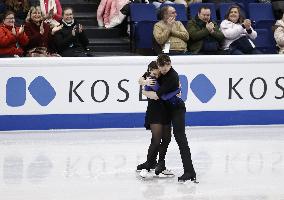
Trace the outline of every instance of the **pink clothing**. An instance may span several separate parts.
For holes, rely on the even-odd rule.
[[[120,13],[121,8],[129,2],[129,0],[101,0],[100,4],[97,11],[97,19],[99,26],[104,26],[108,28],[110,28],[120,23],[121,23],[125,16],[123,16],[121,12]]]
[[[55,13],[53,17],[56,21],[60,22],[60,21],[62,17],[62,8],[59,0],[55,0],[56,8],[57,12]],[[48,4],[49,0],[44,0],[45,7],[45,11],[46,11],[45,15],[47,15],[49,10],[53,8],[50,8],[48,7],[49,3]]]

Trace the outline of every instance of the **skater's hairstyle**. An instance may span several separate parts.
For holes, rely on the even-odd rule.
[[[158,54],[157,62],[158,66],[163,66],[169,64],[171,64],[171,60],[169,56],[165,54],[160,54],[159,56]]]
[[[157,69],[158,69],[158,66],[156,61],[151,61],[148,66],[146,74],[148,76],[150,76],[152,70]]]
[[[158,66],[156,61],[151,61],[151,62],[148,66],[147,72],[149,72],[155,69],[158,69]]]

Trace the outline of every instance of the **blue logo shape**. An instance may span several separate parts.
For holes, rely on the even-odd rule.
[[[8,106],[13,107],[18,107],[24,105],[26,100],[26,82],[24,78],[20,77],[12,77],[8,79],[6,86],[6,102]]]
[[[181,99],[185,102],[187,100],[188,92],[188,80],[186,76],[184,75],[179,75],[179,79],[181,84]]]
[[[214,96],[216,93],[216,89],[215,87],[207,77],[203,74],[199,74],[193,79],[190,85],[190,87],[194,94],[202,103],[206,103],[210,101]]]
[[[56,94],[55,90],[54,89],[51,85],[44,77],[40,76],[39,76],[33,80],[30,85],[28,89],[30,93],[37,102],[42,106],[46,106],[55,98]]]

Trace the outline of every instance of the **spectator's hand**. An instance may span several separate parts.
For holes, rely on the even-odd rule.
[[[251,28],[251,20],[249,19],[245,19],[243,23],[243,25],[245,26],[245,30],[246,28],[247,30]]]
[[[212,33],[214,32],[214,23],[212,22],[210,22],[206,24],[206,27],[209,32]]]
[[[156,84],[156,80],[150,77],[147,77],[145,81],[145,84],[144,85],[150,86],[154,86]]]
[[[166,0],[158,0],[158,2],[162,3]]]
[[[55,33],[63,28],[63,27],[62,23],[61,25],[55,26],[52,30],[51,34],[54,35]]]
[[[19,29],[19,30],[18,34],[21,35],[24,31],[24,25],[21,25]]]
[[[83,29],[83,27],[80,23],[79,26],[78,32],[81,33],[82,33]]]
[[[40,34],[43,35],[44,33],[43,21],[42,23],[41,21],[40,30]]]
[[[169,17],[166,21],[167,26],[168,24],[168,28],[171,32],[172,31],[173,25],[175,21],[175,17]]]
[[[77,26],[75,25],[72,30],[72,35],[75,36],[76,36],[76,32]]]
[[[12,29],[11,30],[12,33],[15,37],[17,35],[15,26],[13,25]]]

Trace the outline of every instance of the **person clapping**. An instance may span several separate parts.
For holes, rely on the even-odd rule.
[[[15,16],[14,12],[10,11],[8,11],[4,13],[2,23],[0,26],[0,57],[16,57],[23,56],[24,52],[23,47],[27,45],[29,41],[28,37],[27,36],[24,31],[24,26],[17,27],[15,24]]]

